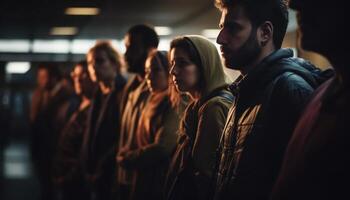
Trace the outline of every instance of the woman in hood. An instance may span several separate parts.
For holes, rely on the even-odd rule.
[[[184,116],[180,124],[180,128],[176,150],[173,156],[167,176],[164,193],[166,199],[182,200],[183,199],[207,199],[209,194],[215,162],[215,153],[218,146],[221,135],[229,108],[234,98],[228,89],[227,78],[225,75],[219,54],[214,44],[203,37],[199,36],[185,36],[174,39],[171,43],[170,48],[170,60],[171,66],[170,73],[177,90],[182,93],[186,93],[191,97],[192,101],[186,109]]]

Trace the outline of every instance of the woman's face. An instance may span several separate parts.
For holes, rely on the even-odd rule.
[[[168,67],[161,66],[161,64],[157,57],[155,55],[148,57],[145,64],[145,77],[148,87],[149,88],[151,92],[158,92],[163,91],[168,88],[168,73],[169,72],[164,69]]]
[[[170,74],[172,75],[172,79],[178,91],[185,92],[193,92],[197,90],[198,90],[199,81],[200,77],[200,74],[198,66],[191,61],[186,51],[185,51],[181,48],[172,48],[170,51],[170,61],[171,65]]]
[[[99,82],[97,81],[108,82],[113,81],[114,77],[116,76],[116,72],[115,67],[111,61],[108,57],[107,53],[104,51],[97,51],[93,52],[89,52],[87,55],[88,69],[90,77],[93,82]]]

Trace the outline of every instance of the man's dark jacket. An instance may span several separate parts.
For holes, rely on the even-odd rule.
[[[310,95],[318,84],[311,72],[304,67],[307,66],[313,68],[311,64],[301,59],[292,58],[294,53],[289,49],[280,49],[267,56],[262,62],[251,71],[240,81],[235,82],[231,87],[236,99],[234,106],[230,109],[224,131],[224,136],[220,146],[216,185],[214,191],[214,199],[232,199],[239,200],[268,199],[272,187],[280,168],[284,152],[296,123],[299,116],[304,106]]]

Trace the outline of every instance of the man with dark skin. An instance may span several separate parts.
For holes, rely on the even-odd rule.
[[[298,118],[306,101],[316,86],[310,72],[304,70],[304,66],[309,65],[305,61],[295,62],[293,58],[293,53],[291,49],[280,49],[285,34],[288,22],[288,13],[286,1],[280,0],[217,0],[216,5],[222,12],[220,24],[221,30],[217,39],[226,67],[240,71],[241,75],[230,87],[236,98],[234,103],[229,112],[219,149],[217,168],[217,174],[214,199],[228,199],[243,200],[268,199],[282,162],[283,154]],[[295,69],[298,73],[289,71],[284,69]]]
[[[273,191],[271,200],[287,200],[296,199],[300,200],[313,199],[349,199],[348,185],[350,164],[349,149],[349,143],[350,139],[348,126],[350,122],[348,115],[350,111],[350,68],[346,67],[345,58],[348,54],[347,41],[344,30],[347,25],[345,21],[345,0],[334,1],[322,0],[316,2],[309,0],[291,0],[290,7],[298,11],[298,21],[300,26],[301,36],[301,44],[304,49],[317,52],[328,58],[335,70],[335,77],[326,82],[315,91],[312,98],[301,117],[292,137],[286,152],[283,165]]]
[[[140,114],[150,93],[148,89],[147,84],[144,78],[145,68],[145,63],[149,52],[157,48],[158,47],[159,39],[154,29],[146,25],[140,24],[142,25],[136,25],[130,28],[125,37],[125,43],[126,49],[125,56],[128,66],[128,71],[135,74],[128,82],[124,90],[121,107],[120,107],[122,115],[121,124],[121,129],[119,141],[119,145],[117,149],[117,153],[116,160],[118,168],[117,184],[119,191],[119,199],[129,199],[130,195],[132,176],[133,172],[125,168],[125,157],[127,152],[136,148],[134,145],[135,144],[134,137]]]

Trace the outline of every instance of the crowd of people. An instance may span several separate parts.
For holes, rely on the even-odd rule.
[[[343,29],[345,25],[343,0],[335,1],[290,0],[289,4],[284,0],[216,0],[215,5],[221,11],[220,32],[216,41],[220,46],[221,56],[212,41],[198,35],[183,35],[172,39],[168,52],[158,50],[159,37],[153,28],[143,24],[132,26],[125,35],[126,52],[123,57],[108,41],[99,41],[86,53],[86,59],[76,64],[68,76],[62,76],[55,65],[41,65],[37,74],[38,85],[33,95],[30,117],[32,128],[32,156],[36,174],[41,184],[42,200],[68,200],[75,199],[98,200],[137,200],[142,199],[163,200],[235,200],[340,199],[348,196],[346,183],[349,177],[349,157],[346,152],[349,139],[346,129],[349,98],[349,71],[344,62],[346,41]],[[304,49],[317,52],[329,59],[334,70],[321,70],[308,61],[297,57],[290,48],[281,48],[288,24],[288,6],[298,11],[298,20],[302,34],[301,44]],[[240,76],[232,83],[224,72],[224,67],[240,71]],[[127,66],[127,75],[122,73],[123,66]]]

